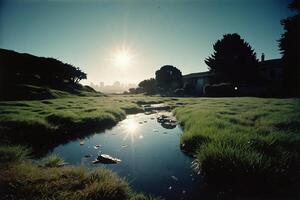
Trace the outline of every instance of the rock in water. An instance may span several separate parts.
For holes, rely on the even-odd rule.
[[[55,167],[63,167],[69,164],[65,162],[63,162],[56,165],[58,166]]]
[[[177,126],[177,122],[175,117],[170,113],[164,112],[165,113],[161,113],[157,118],[157,120],[161,125],[162,127],[168,129],[172,129],[176,127]]]
[[[102,154],[98,156],[97,159],[93,161],[93,164],[101,163],[106,164],[116,164],[120,162],[121,162],[121,160],[117,158],[111,157],[110,155],[104,154]]]
[[[178,181],[179,179],[175,176],[171,176],[171,177],[174,181]]]
[[[161,123],[161,126],[166,129],[173,129],[178,125],[176,123],[164,122],[165,123]]]

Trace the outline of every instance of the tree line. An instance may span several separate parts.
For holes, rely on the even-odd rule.
[[[236,88],[241,85],[254,85],[261,84],[261,81],[259,77],[259,62],[253,49],[250,44],[243,40],[239,34],[235,33],[231,34],[225,34],[222,39],[218,40],[213,46],[214,51],[211,56],[210,56],[204,60],[210,72],[214,75],[212,79],[213,86],[208,86],[206,91],[215,91],[221,94],[226,94],[233,93]],[[285,31],[279,40],[279,47],[282,55],[283,67],[283,88],[282,95],[287,96],[300,96],[300,12],[300,0],[294,0],[289,6],[290,9],[297,11],[297,14],[281,21]],[[186,82],[183,86],[182,73],[178,68],[170,65],[165,65],[155,72],[155,78],[152,78],[142,81],[138,84],[138,88],[131,88],[128,93],[164,94],[165,95],[191,95],[194,87]]]
[[[23,54],[8,50],[0,49],[0,83],[2,86],[6,85],[27,84],[39,86],[46,86],[51,88],[60,89],[64,89],[68,86],[74,86],[78,85],[80,80],[87,78],[87,75],[77,67],[67,63],[64,63],[56,59],[52,58],[39,57],[28,54]]]

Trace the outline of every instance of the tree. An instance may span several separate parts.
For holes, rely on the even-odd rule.
[[[2,66],[0,69],[0,85],[7,84],[15,85],[20,84],[28,84],[41,86],[45,86],[57,89],[65,89],[67,84],[74,86],[78,85],[79,81],[87,78],[87,74],[81,71],[80,68],[74,66],[70,64],[64,63],[56,59],[52,58],[38,57],[33,55],[27,54],[23,54],[15,52],[10,50],[0,49],[0,58]]]
[[[183,87],[182,86],[182,74],[180,70],[173,66],[169,65],[165,65],[158,70],[156,72],[156,80],[158,88],[163,92],[173,92],[175,89]]]
[[[258,79],[258,61],[256,57],[256,54],[250,45],[246,42],[236,33],[232,34],[225,34],[222,39],[217,41],[213,46],[214,52],[209,58],[205,59],[205,62],[208,66],[211,72],[215,73],[216,77],[216,82],[219,83],[247,84],[251,84]]]
[[[285,32],[281,37],[279,41],[279,45],[281,52],[284,65],[283,74],[283,78],[285,91],[287,95],[292,96],[299,96],[300,94],[300,37],[300,12],[299,14],[300,8],[300,0],[294,0],[289,6],[289,8],[299,12],[294,16],[290,17],[281,21],[282,26],[283,25]]]
[[[141,90],[147,94],[151,94],[149,95],[157,93],[157,87],[156,80],[153,78],[149,78],[151,79],[147,79],[142,81],[137,85],[141,88],[143,89]]]
[[[138,87],[136,88],[129,88],[129,94],[138,94],[143,93],[142,88]]]

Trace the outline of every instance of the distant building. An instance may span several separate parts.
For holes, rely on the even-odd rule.
[[[245,86],[241,87],[242,91],[242,94],[251,96],[251,94],[256,95],[279,95],[282,90],[283,74],[283,64],[282,59],[275,59],[265,60],[265,55],[262,53],[261,60],[259,63],[259,76],[260,82],[259,86]],[[209,71],[206,72],[192,73],[183,76],[183,85],[189,85],[194,91],[194,95],[201,96],[205,95],[204,90],[205,85],[209,84],[213,84],[213,81],[215,74]]]
[[[282,82],[283,74],[283,66],[282,59],[272,59],[270,60],[262,61],[259,63],[260,73],[261,79],[268,82],[278,82],[276,83]]]
[[[283,64],[282,59],[277,59],[265,60],[261,59],[263,60],[259,63],[260,74],[260,78],[262,86],[265,90],[266,95],[273,96],[277,96],[281,94],[282,93],[283,85]]]
[[[183,84],[185,85],[189,84],[188,85],[193,88],[196,95],[200,96],[204,95],[204,89],[205,85],[210,84],[211,82],[211,78],[215,76],[214,75],[212,72],[206,71],[208,72],[204,72],[194,73],[188,74],[183,76]]]

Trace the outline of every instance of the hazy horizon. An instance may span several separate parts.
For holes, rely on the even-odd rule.
[[[88,1],[84,3],[80,1],[0,1],[0,47],[39,56],[53,57],[81,68],[88,75],[88,79],[82,82],[86,84],[104,82],[109,85],[117,81],[124,83],[137,83],[147,78],[154,77],[155,71],[164,65],[169,64],[177,67],[185,74],[208,70],[203,60],[213,53],[212,45],[226,33],[238,33],[253,47],[259,59],[262,52],[266,54],[266,59],[279,58],[280,54],[277,41],[283,32],[280,20],[292,15],[287,6],[290,1],[282,0],[227,0],[171,1],[167,0],[161,1],[150,0],[140,1]],[[121,51],[126,51],[131,60],[124,66],[119,66],[120,57],[116,62],[115,56]],[[121,61],[127,60],[121,56]]]

